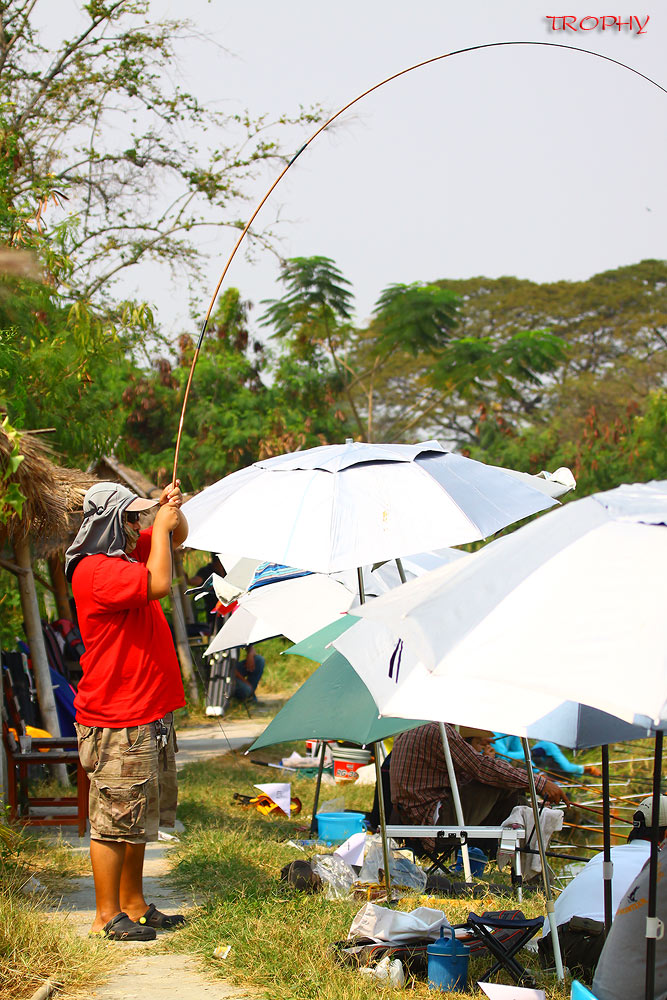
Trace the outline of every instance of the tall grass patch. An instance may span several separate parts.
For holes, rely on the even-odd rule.
[[[54,899],[53,893],[61,893],[68,879],[84,870],[86,863],[61,844],[52,845],[42,838],[31,837],[3,824],[0,828],[0,1000],[22,1000],[29,997],[48,979],[59,984],[66,990],[73,990],[97,982],[112,965],[112,956],[104,943],[94,939],[81,939],[62,917],[45,912]],[[45,888],[27,894],[25,890],[35,879]]]

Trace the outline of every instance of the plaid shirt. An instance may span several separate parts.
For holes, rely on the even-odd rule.
[[[394,741],[390,762],[391,797],[393,806],[397,808],[402,821],[415,825],[429,825],[434,823],[438,802],[448,800],[450,788],[440,730],[438,723],[431,723],[396,736]],[[475,749],[448,723],[446,729],[458,784],[460,788],[473,781],[510,790],[528,788],[527,772],[491,755],[484,755]],[[535,777],[537,790],[542,791],[546,782],[544,774]]]

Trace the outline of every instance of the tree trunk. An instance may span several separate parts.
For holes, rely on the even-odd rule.
[[[48,563],[49,573],[53,589],[58,617],[71,620],[72,616],[70,605],[68,585],[65,577],[64,568],[64,562],[62,557],[58,552],[48,558]]]
[[[185,623],[178,580],[176,578],[172,581],[171,592],[172,622],[175,636],[175,644],[183,676],[185,686],[190,700],[196,704],[199,700],[199,694]]]
[[[181,601],[185,622],[192,625],[195,621],[195,618],[191,601],[189,597],[185,592],[186,588],[186,579],[183,561],[183,556],[181,550],[174,551],[174,566],[180,592],[181,596]]]
[[[38,600],[32,568],[29,540],[25,536],[14,540],[14,550],[16,563],[22,571],[18,576],[19,589],[26,634],[36,686],[39,706],[44,726],[55,737],[60,737],[61,734],[40,618]],[[52,769],[55,777],[63,784],[69,784],[66,766],[62,764],[55,764]]]

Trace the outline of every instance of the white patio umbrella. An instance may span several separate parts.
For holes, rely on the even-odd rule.
[[[564,484],[534,476],[529,484],[508,472],[448,452],[436,440],[414,445],[377,445],[354,442],[321,447],[272,458],[231,474],[187,501],[183,509],[190,525],[189,546],[214,551],[229,550],[299,568],[325,573],[354,568],[430,549],[460,544],[488,537],[509,524],[555,505],[553,497],[572,489],[571,473]]]
[[[364,601],[361,566],[422,551],[486,538],[509,524],[555,505],[554,495],[562,495],[575,485],[569,469],[557,478],[544,474],[530,485],[504,471],[450,453],[436,441],[413,445],[376,445],[348,441],[343,445],[325,446],[269,459],[230,475],[188,501],[183,507],[190,526],[189,546],[219,551],[230,549],[285,565],[327,573],[358,567],[360,574],[360,601]],[[463,861],[469,878],[466,850]],[[459,823],[464,817],[458,808]]]
[[[400,603],[392,593],[357,612],[365,618],[334,641],[368,686],[382,714],[408,718],[423,718],[427,705],[432,718],[504,730],[525,737],[533,735],[571,744],[578,701],[638,725],[662,726],[667,715],[667,618],[664,613],[667,590],[664,569],[667,552],[667,482],[624,486],[571,504],[496,542],[459,565],[437,571],[402,588]],[[658,789],[662,736],[657,734],[654,787]],[[653,960],[647,958],[647,997]],[[648,913],[655,916],[655,886]],[[649,953],[655,946],[655,937],[647,936]]]
[[[359,605],[357,573],[348,569],[328,576],[316,573],[309,573],[290,579],[279,579],[254,588],[254,580],[250,580],[250,589],[238,597],[238,606],[219,631],[206,651],[204,655],[282,635],[296,643],[320,629],[351,608]],[[467,556],[461,550],[447,549],[419,554],[401,561],[404,578],[411,579],[433,569]],[[363,585],[366,598],[378,596],[401,584],[399,569],[393,561],[377,567],[363,567]]]
[[[258,642],[269,637],[284,635],[295,643],[323,627],[350,608],[354,600],[354,592],[335,580],[323,574],[309,574],[304,576],[269,584],[244,594],[239,598],[238,606],[224,624],[207,649],[205,655],[210,655],[217,651]]]
[[[451,721],[452,680],[464,680],[469,690],[469,713],[490,720],[502,704],[503,722],[490,727],[529,736],[537,721],[567,700],[586,704],[640,726],[658,725],[667,718],[667,482],[626,486],[571,503],[531,523],[460,562],[424,576],[356,611],[364,619],[334,641],[335,646],[351,661],[369,687],[383,715],[423,718],[425,698],[440,718]],[[520,678],[521,700],[502,696]],[[388,666],[392,656],[399,660],[400,686]],[[484,725],[460,718],[461,723]]]

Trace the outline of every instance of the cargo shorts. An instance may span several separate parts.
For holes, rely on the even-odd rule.
[[[91,839],[135,843],[145,843],[158,840],[158,826],[173,826],[176,818],[177,786],[175,755],[178,751],[171,712],[164,719],[168,732],[167,745],[158,748],[155,723],[121,728],[90,727],[76,723],[80,761],[90,780],[89,811]]]

